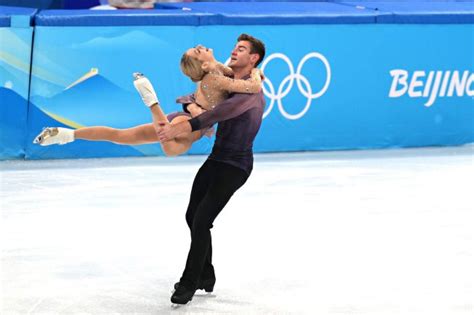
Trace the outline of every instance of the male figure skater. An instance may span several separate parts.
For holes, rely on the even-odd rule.
[[[158,133],[160,141],[166,141],[174,138],[178,135],[210,127],[217,122],[219,122],[216,134],[216,139],[211,153],[196,175],[193,184],[189,203],[186,215],[186,220],[191,232],[191,244],[185,268],[180,281],[175,286],[175,291],[171,298],[172,303],[185,304],[190,301],[197,289],[204,289],[208,292],[212,292],[216,280],[212,260],[211,229],[215,219],[234,193],[246,182],[253,168],[253,143],[261,124],[265,103],[262,91],[255,94],[235,94],[215,107],[215,108],[189,120],[173,125],[164,123]],[[238,37],[236,45],[232,51],[229,66],[233,70],[235,79],[246,79],[250,77],[251,70],[259,65],[265,54],[265,46],[261,41],[247,34],[243,34]]]

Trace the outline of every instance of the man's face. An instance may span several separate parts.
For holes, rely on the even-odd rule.
[[[255,64],[259,57],[258,54],[251,54],[251,43],[247,41],[239,41],[236,45],[232,51],[231,55],[231,59],[229,63],[229,67],[236,68],[241,68],[246,67],[250,64],[255,65]]]

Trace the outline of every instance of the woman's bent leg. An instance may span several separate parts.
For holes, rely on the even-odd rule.
[[[172,140],[160,143],[164,152],[168,156],[174,156],[182,154],[188,151],[192,144],[193,143],[198,140],[202,137],[200,131],[196,131],[191,133],[185,134],[177,137]],[[171,121],[171,124],[175,124],[190,119],[186,116],[178,116]]]

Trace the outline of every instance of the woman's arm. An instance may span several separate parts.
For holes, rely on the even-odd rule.
[[[220,71],[225,75],[223,76],[232,77],[234,74],[233,70],[229,67],[228,67],[221,63],[217,63],[217,69]]]
[[[251,73],[251,77],[247,80],[234,79],[220,75],[207,74],[213,76],[214,83],[218,89],[234,93],[241,93],[252,94],[260,92],[262,83],[261,73],[259,69],[254,68]]]

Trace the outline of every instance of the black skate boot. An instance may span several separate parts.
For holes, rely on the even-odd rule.
[[[214,278],[209,279],[199,280],[198,286],[197,289],[204,290],[208,293],[212,293],[215,285],[216,279]],[[176,291],[180,284],[180,282],[176,282],[174,286],[174,288]]]
[[[172,294],[171,298],[171,302],[176,304],[180,304],[182,305],[187,304],[190,300],[191,302],[193,295],[194,297],[195,290],[193,290],[189,289],[182,285],[178,285],[175,292]]]

